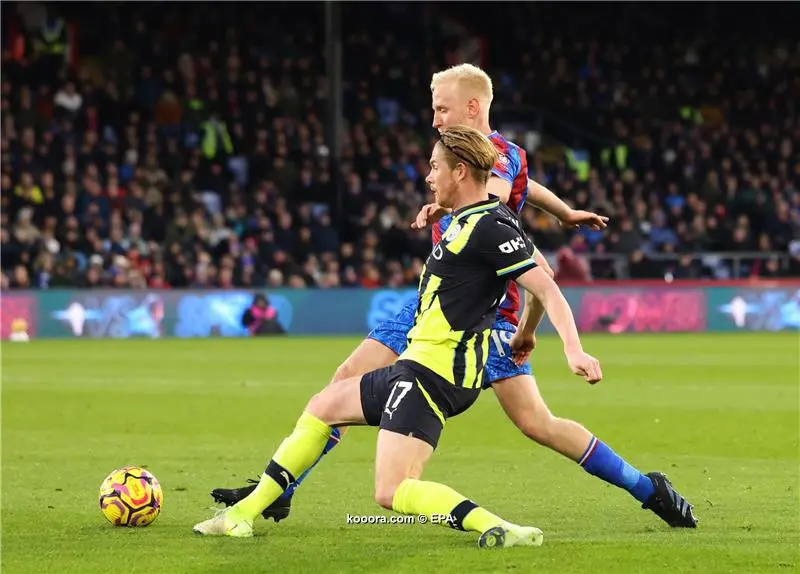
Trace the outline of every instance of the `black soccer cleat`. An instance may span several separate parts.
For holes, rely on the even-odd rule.
[[[212,490],[211,495],[215,502],[225,504],[226,507],[230,507],[246,497],[255,490],[258,480],[248,479],[250,485],[233,489],[227,489],[219,488]],[[288,517],[291,509],[291,500],[293,495],[280,497],[262,512],[262,516],[267,520],[272,518],[276,523]]]
[[[642,509],[649,509],[672,527],[697,528],[697,519],[693,514],[693,506],[673,488],[672,484],[664,474],[659,472],[651,472],[646,475],[651,479],[655,488],[654,494],[642,505]]]

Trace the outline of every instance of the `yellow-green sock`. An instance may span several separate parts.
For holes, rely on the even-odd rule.
[[[413,479],[406,479],[398,486],[393,499],[393,509],[401,514],[434,516],[448,516],[449,520],[439,522],[452,528],[477,532],[481,533],[493,527],[507,524],[504,520],[479,506],[451,488],[443,484]]]
[[[308,412],[304,412],[298,420],[292,434],[283,441],[271,460],[254,491],[234,506],[246,516],[253,519],[277,499],[291,483],[314,463],[322,452],[329,438],[332,428],[321,420]]]

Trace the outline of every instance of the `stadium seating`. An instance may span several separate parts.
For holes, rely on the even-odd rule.
[[[748,44],[718,21],[710,29],[667,17],[665,7],[582,7],[578,14],[567,5],[516,4],[512,27],[507,13],[482,16],[499,20],[492,33],[480,28],[481,16],[467,9],[458,19],[429,4],[342,4],[345,126],[341,163],[333,162],[328,118],[324,9],[310,5],[303,19],[290,17],[297,7],[279,3],[180,6],[156,4],[49,5],[50,17],[22,3],[3,5],[2,156],[2,288],[109,287],[371,287],[412,285],[431,244],[428,231],[410,231],[409,222],[427,198],[423,183],[431,140],[429,79],[433,71],[470,57],[484,65],[495,81],[495,125],[529,148],[530,175],[576,206],[612,216],[609,232],[565,232],[552,219],[531,208],[523,216],[538,245],[564,267],[563,278],[678,278],[775,277],[800,275],[800,161],[800,130],[795,107],[800,95],[800,44],[783,41],[792,31],[755,29]],[[592,11],[617,9],[617,26],[594,28]],[[570,262],[591,259],[586,273],[569,274]],[[64,33],[48,37],[42,29],[59,30]]]

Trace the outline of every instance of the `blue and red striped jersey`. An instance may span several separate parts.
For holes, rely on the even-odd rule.
[[[507,205],[519,215],[525,203],[528,192],[528,169],[526,153],[524,149],[507,140],[499,132],[495,131],[487,136],[501,154],[492,171],[493,175],[503,179],[512,185],[511,193]],[[506,294],[498,308],[498,320],[510,321],[513,325],[518,325],[519,295],[518,287],[514,281],[509,281]],[[432,236],[434,245],[438,243],[452,220],[448,215],[433,225]]]

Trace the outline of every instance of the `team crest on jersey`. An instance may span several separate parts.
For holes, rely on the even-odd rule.
[[[499,154],[498,163],[504,166],[508,166],[510,162],[509,158],[504,154],[500,153],[502,154]]]
[[[445,240],[449,242],[453,241],[458,235],[462,228],[459,223],[454,221],[448,228],[444,237]]]

